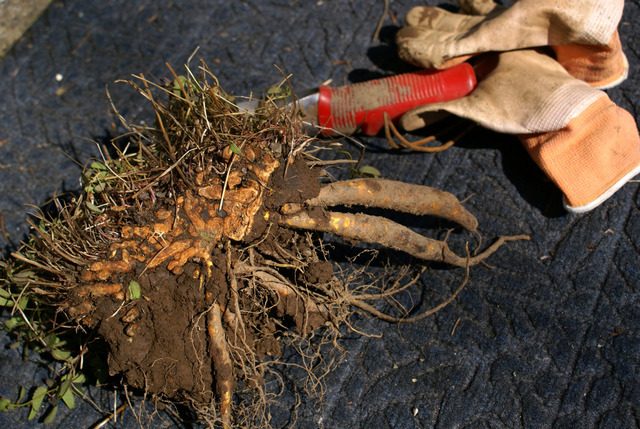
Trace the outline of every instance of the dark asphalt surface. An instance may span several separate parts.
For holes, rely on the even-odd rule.
[[[347,333],[341,344],[347,352],[339,367],[326,377],[326,397],[322,405],[306,396],[297,411],[297,428],[635,428],[640,420],[640,184],[631,182],[598,209],[582,216],[568,215],[561,209],[561,194],[547,181],[514,138],[476,129],[451,149],[436,155],[393,152],[381,138],[360,138],[368,147],[365,162],[379,169],[385,177],[438,187],[463,198],[474,195],[465,205],[478,217],[485,243],[500,235],[531,234],[531,241],[513,243],[490,258],[490,266],[474,267],[468,286],[452,304],[432,317],[413,324],[399,326],[359,317],[357,324],[369,337]],[[54,3],[0,64],[0,207],[9,243],[0,235],[0,247],[16,246],[28,231],[24,215],[28,204],[41,205],[58,193],[78,190],[80,169],[73,159],[83,163],[97,154],[95,141],[103,143],[122,132],[106,98],[106,85],[121,113],[132,121],[152,120],[147,105],[125,85],[112,83],[133,73],[168,77],[165,61],[179,69],[199,45],[194,61],[204,58],[228,92],[238,94],[263,90],[282,78],[275,65],[292,75],[296,88],[313,87],[332,77],[334,86],[409,69],[393,57],[393,48],[384,41],[371,41],[383,8],[383,1],[343,0],[152,1],[148,0],[71,0]],[[608,94],[640,121],[640,1],[627,1],[619,33],[631,66],[630,78]],[[20,385],[38,385],[47,374],[43,365],[21,361],[19,351],[7,349],[8,337],[0,333],[0,395],[14,398]],[[452,293],[464,277],[463,271],[433,267],[423,275],[424,292],[413,296],[421,309],[434,306]],[[68,411],[63,405],[53,428],[87,428],[103,417],[87,403]],[[0,414],[0,424],[7,428],[42,427],[42,423],[26,423],[27,410]],[[275,425],[287,425],[293,402],[289,390],[272,410]],[[417,1],[393,0],[390,8],[402,26],[403,16]],[[108,408],[113,393],[104,389],[91,389],[92,399]],[[161,413],[151,427],[177,427],[167,414]],[[443,238],[446,231],[419,224],[425,234]],[[459,251],[465,239],[475,238],[457,232],[451,239]],[[130,412],[115,427],[137,427]],[[395,27],[387,17],[383,36]]]

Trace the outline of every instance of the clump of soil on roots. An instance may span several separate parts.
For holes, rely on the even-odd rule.
[[[435,189],[383,180],[360,179],[320,186],[321,164],[308,153],[317,142],[304,133],[294,108],[281,109],[270,98],[252,115],[242,114],[203,63],[198,80],[189,72],[157,85],[140,76],[130,83],[153,105],[156,115],[154,127],[135,126],[123,121],[135,139],[135,150],[124,150],[91,163],[83,172],[84,188],[82,195],[61,209],[58,219],[42,217],[30,241],[16,255],[16,262],[36,272],[23,287],[43,302],[60,310],[77,330],[94,331],[109,345],[108,364],[110,374],[122,376],[125,384],[160,398],[188,404],[211,425],[241,425],[250,413],[232,406],[238,383],[265,398],[262,385],[267,363],[281,355],[282,336],[306,338],[322,327],[335,335],[355,307],[392,322],[411,321],[382,314],[371,303],[391,296],[405,286],[397,284],[374,293],[350,288],[349,282],[334,273],[333,265],[323,258],[322,233],[336,234],[350,240],[370,242],[400,250],[424,260],[435,260],[466,268],[483,260],[505,242],[526,237],[503,237],[479,255],[458,257],[442,242],[424,237],[387,219],[363,214],[331,211],[329,207],[355,205],[442,216],[474,232],[477,222],[452,195]]]

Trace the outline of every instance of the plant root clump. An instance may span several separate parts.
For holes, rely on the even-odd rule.
[[[306,150],[314,141],[305,134],[294,109],[282,109],[269,98],[251,117],[239,111],[232,98],[223,91],[204,63],[197,80],[188,68],[186,77],[173,74],[173,79],[156,84],[140,76],[129,82],[152,104],[156,115],[154,127],[140,127],[125,123],[135,140],[135,150],[120,150],[88,165],[83,173],[83,193],[66,205],[59,204],[59,216],[52,220],[43,215],[30,240],[15,256],[15,264],[31,271],[22,285],[42,303],[56,307],[77,330],[94,331],[107,342],[109,374],[121,376],[125,384],[158,397],[190,405],[211,425],[230,427],[247,423],[233,403],[239,385],[262,393],[267,360],[280,356],[283,336],[306,338],[322,326],[334,331],[346,321],[354,307],[379,315],[369,302],[386,298],[402,288],[398,285],[380,293],[359,295],[334,272],[334,266],[323,257],[322,232],[393,248],[424,260],[435,260],[466,268],[485,259],[504,242],[528,237],[505,237],[474,258],[455,255],[444,242],[426,238],[386,218],[335,211],[336,206],[376,207],[415,214],[440,216],[475,232],[478,222],[451,194],[431,188],[378,179],[359,179],[320,186],[320,167],[314,167]]]

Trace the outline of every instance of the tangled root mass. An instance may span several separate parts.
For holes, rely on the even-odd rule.
[[[173,75],[174,79],[157,85],[140,76],[131,83],[155,107],[156,125],[148,128],[126,124],[136,140],[136,150],[91,163],[83,172],[84,192],[53,219],[42,218],[29,243],[21,249],[17,261],[28,265],[33,275],[29,276],[28,292],[61,311],[82,330],[95,330],[109,345],[108,363],[110,374],[121,376],[126,384],[160,397],[193,405],[212,426],[216,421],[227,427],[240,423],[238,411],[232,412],[233,395],[238,383],[260,392],[265,372],[265,358],[280,356],[282,335],[305,337],[324,325],[336,327],[347,320],[352,306],[375,312],[365,301],[383,298],[385,293],[358,296],[334,274],[332,263],[325,261],[320,240],[323,232],[395,248],[425,260],[437,260],[464,267],[483,260],[503,242],[526,237],[508,237],[473,259],[455,256],[445,243],[423,237],[389,220],[366,215],[331,211],[329,207],[355,205],[442,216],[473,231],[478,223],[451,194],[425,187],[372,179],[363,179],[320,186],[318,167],[310,167],[305,151],[313,141],[303,132],[294,110],[277,108],[269,99],[253,116],[242,115],[205,66],[201,66],[202,79]]]

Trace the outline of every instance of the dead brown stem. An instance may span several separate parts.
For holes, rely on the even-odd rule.
[[[469,259],[458,256],[450,250],[446,242],[436,240],[420,235],[404,226],[382,217],[363,214],[328,212],[319,213],[301,212],[281,219],[280,223],[289,227],[324,232],[334,234],[343,238],[377,244],[407,253],[419,259],[427,261],[439,261],[460,267],[477,264],[487,258],[506,242],[518,240],[528,240],[529,236],[524,235],[500,237],[497,241],[483,252]]]
[[[171,140],[168,135],[163,123],[162,117],[160,111],[165,107],[159,105],[155,100],[149,88],[147,81],[141,73],[141,79],[145,88],[146,94],[153,105],[156,116],[157,121],[163,136],[168,149],[168,153],[174,163],[176,161],[175,156],[175,151],[172,144]]]
[[[355,205],[381,208],[418,215],[434,215],[457,223],[470,231],[475,231],[478,225],[477,219],[465,209],[454,195],[431,187],[384,179],[374,179],[366,178],[332,183],[322,187],[318,196],[304,203],[308,206],[334,206],[341,205],[348,206]],[[284,214],[293,213],[297,207],[293,205],[285,205],[282,210]]]

